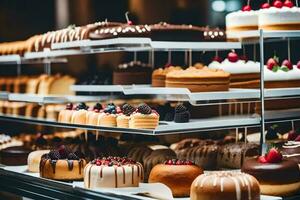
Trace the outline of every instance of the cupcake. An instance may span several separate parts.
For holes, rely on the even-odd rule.
[[[155,111],[151,109],[148,105],[144,104],[140,104],[135,112],[131,114],[129,121],[129,128],[146,129],[154,129],[158,126],[159,122],[159,114]]]
[[[179,104],[181,105],[177,105],[175,109],[175,115],[174,119],[175,123],[185,123],[189,122],[190,117],[190,113],[187,108],[183,105]]]
[[[116,127],[117,126],[117,122],[116,120],[118,111],[119,113],[120,111],[118,107],[117,107],[112,103],[110,104],[108,104],[106,108],[99,114],[97,125],[102,126],[112,127]]]
[[[75,111],[72,115],[71,122],[71,123],[76,124],[86,124],[86,119],[88,107],[85,103],[80,103],[76,106]]]
[[[69,103],[67,104],[65,109],[60,111],[59,114],[58,118],[58,122],[67,123],[71,123],[72,116],[74,112],[73,108],[73,104],[71,103]]]
[[[130,115],[134,112],[135,112],[136,109],[132,106],[128,104],[124,104],[122,107],[122,112],[119,116],[118,114],[117,121],[117,127],[124,128],[129,128],[129,123]]]
[[[100,112],[103,108],[101,104],[100,103],[96,103],[92,110],[90,110],[87,112],[86,119],[86,124],[88,125],[92,125],[97,126],[98,120],[98,118],[100,114]]]

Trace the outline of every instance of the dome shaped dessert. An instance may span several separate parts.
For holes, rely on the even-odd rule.
[[[190,195],[190,188],[192,183],[196,177],[203,173],[203,170],[199,167],[195,165],[190,161],[185,160],[171,159],[173,160],[168,160],[163,164],[159,164],[157,165],[151,170],[149,178],[149,183],[153,183],[157,182],[162,183],[168,186],[172,191],[173,196],[176,197],[185,197]]]

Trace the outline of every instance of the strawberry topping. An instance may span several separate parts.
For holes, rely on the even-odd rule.
[[[292,1],[290,0],[286,0],[283,4],[284,7],[289,7],[290,8],[294,7],[294,5]]]
[[[273,2],[273,6],[277,8],[282,8],[283,7],[283,3],[279,0],[277,0]]]
[[[273,148],[271,148],[267,154],[266,157],[266,161],[269,163],[277,163],[281,162],[283,158],[281,153],[277,150],[279,149]]]
[[[269,3],[266,3],[262,4],[261,8],[263,9],[267,9],[270,8],[270,4]]]

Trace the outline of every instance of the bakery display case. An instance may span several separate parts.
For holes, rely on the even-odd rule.
[[[287,0],[283,2],[276,0],[273,6],[264,4],[260,12],[251,10],[250,2],[240,11],[233,12],[226,17],[227,32],[221,29],[188,25],[179,25],[164,23],[134,25],[125,13],[127,23],[103,21],[81,26],[74,26],[33,36],[23,41],[0,44],[0,66],[16,66],[16,76],[0,76],[0,122],[4,132],[0,136],[0,197],[13,194],[14,198],[25,197],[33,199],[184,199],[228,199],[295,200],[300,198],[299,132],[300,110],[300,63],[291,64],[291,44],[299,42],[300,34],[297,24],[283,30],[284,24],[274,25],[265,23],[272,10],[289,13],[288,18],[294,19],[300,11]],[[129,62],[119,62],[115,69],[91,70],[89,76],[82,75],[74,76],[62,67],[54,72],[52,64],[68,64],[74,57],[103,56],[118,53],[134,58]],[[280,64],[278,56],[267,59],[266,45],[282,43],[281,48],[287,48],[287,59]],[[44,72],[30,76],[22,70],[25,65],[38,64],[44,66]],[[184,54],[184,65],[172,65],[172,54],[176,56]],[[155,67],[163,55],[168,54],[167,64],[160,68]],[[199,53],[215,58],[205,64],[198,58]],[[247,59],[246,50],[253,48],[253,59]],[[294,9],[295,16],[290,15],[290,9]],[[137,59],[138,55],[146,59]]]

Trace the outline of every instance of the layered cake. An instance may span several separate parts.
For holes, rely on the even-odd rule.
[[[224,31],[217,28],[199,27],[191,25],[179,25],[169,24],[165,22],[160,22],[160,23],[149,26],[151,27],[151,39],[155,41],[225,41],[226,39],[226,35]]]
[[[229,90],[230,74],[222,70],[205,68],[202,69],[190,68],[186,70],[181,70],[173,71],[167,74],[166,79],[166,87],[185,88],[189,89],[192,92],[200,92],[221,91],[225,91]]]
[[[245,31],[258,30],[258,19],[259,11],[252,10],[251,6],[250,5],[248,1],[248,5],[244,6],[241,10],[235,12],[229,13],[226,17],[226,24],[227,38],[230,39],[235,39],[238,37],[238,33],[241,31]]]
[[[28,156],[28,163],[27,161],[28,167],[28,171],[30,172],[34,172],[38,173],[40,168],[40,163],[41,159],[44,154],[47,154],[51,151],[49,150],[39,150],[31,152]]]
[[[180,70],[183,68],[176,66],[169,66],[171,67],[161,68],[157,69],[153,71],[152,76],[152,86],[155,87],[165,87],[165,85],[166,75],[170,72],[176,70]]]
[[[162,183],[168,186],[171,190],[174,197],[186,197],[190,196],[190,190],[192,182],[201,174],[203,174],[203,170],[199,167],[195,165],[190,161],[174,159],[175,160],[168,160],[161,164],[156,165],[151,171],[149,177],[149,183]]]
[[[108,104],[106,108],[100,113],[98,117],[98,121],[97,125],[102,126],[112,127],[116,127],[117,126],[117,122],[116,120],[117,118],[117,114],[120,113],[120,108],[116,106],[112,103],[110,104]]]
[[[142,84],[147,84],[151,83],[151,72],[152,70],[150,65],[148,64],[143,63],[139,61],[133,61],[129,63],[120,64],[117,69],[113,72],[113,84],[116,85],[123,85]]]
[[[86,123],[86,119],[88,107],[85,103],[79,103],[75,108],[75,110],[72,115],[71,119],[71,123],[76,124],[84,124]]]
[[[82,180],[84,176],[83,171],[86,164],[86,160],[82,158],[79,158],[76,154],[72,152],[64,146],[60,146],[57,150],[51,150],[48,154],[44,154],[41,159],[40,164],[40,168],[39,172],[41,177],[50,179],[66,181],[75,180]]]
[[[249,159],[250,159],[259,155],[259,145],[254,143],[247,143],[247,144],[240,142],[242,143],[227,144],[222,146],[219,151],[217,161],[218,159],[218,164],[219,168],[233,168],[240,169],[243,165],[243,163]]]
[[[300,8],[295,6],[294,5],[294,1],[288,0],[283,1],[285,2],[278,0],[274,0],[272,6],[270,7],[265,9],[261,9],[259,15],[259,29],[270,30],[300,30]]]
[[[144,172],[143,170],[143,166],[139,163],[127,158],[113,157],[109,157],[107,158],[99,158],[94,160],[87,165],[84,170],[84,187],[93,189],[100,188],[109,188],[132,187],[138,187],[140,182],[142,182],[144,178],[143,176]]]
[[[112,27],[104,27],[99,28],[89,34],[90,39],[99,40],[104,39],[108,39],[122,37],[146,37],[146,38],[150,37],[151,31],[151,30],[150,26],[146,25],[125,25],[124,23],[124,25]]]
[[[158,126],[159,122],[159,114],[155,111],[151,109],[148,105],[144,104],[140,104],[135,112],[131,114],[129,121],[129,128],[144,129],[154,129]]]
[[[260,77],[260,63],[258,62],[244,60],[240,59],[238,55],[234,52],[230,52],[225,60],[221,62],[220,63],[218,59],[214,59],[214,61],[207,66],[211,69],[220,69],[230,73],[230,87],[234,87],[236,88],[245,85],[244,83],[248,83],[250,81],[259,81]]]
[[[121,109],[122,111],[122,113],[118,115],[116,120],[117,122],[117,127],[124,128],[129,128],[129,122],[131,113],[132,115],[136,110],[137,109],[132,106],[128,104],[124,104]]]
[[[71,103],[69,103],[67,104],[65,109],[60,111],[59,114],[58,118],[58,122],[67,123],[71,123],[72,119],[72,116],[75,111],[74,109],[73,111],[73,104]]]
[[[191,189],[191,194],[190,196],[191,200],[221,200],[225,199],[236,200],[260,200],[260,190],[258,181],[252,176],[246,173],[234,172],[221,171],[212,172],[203,174],[197,177],[192,184]]]
[[[242,169],[243,172],[253,175],[259,182],[260,186],[261,194],[273,196],[287,196],[292,195],[300,191],[300,172],[298,164],[295,161],[283,159],[282,155],[276,148],[271,148],[267,154],[258,158],[250,159],[244,162]]]
[[[100,113],[100,112],[103,108],[103,107],[100,103],[96,103],[92,109],[93,110],[89,110],[86,115],[86,124],[88,125],[92,125],[97,126],[98,124],[98,120]]]

